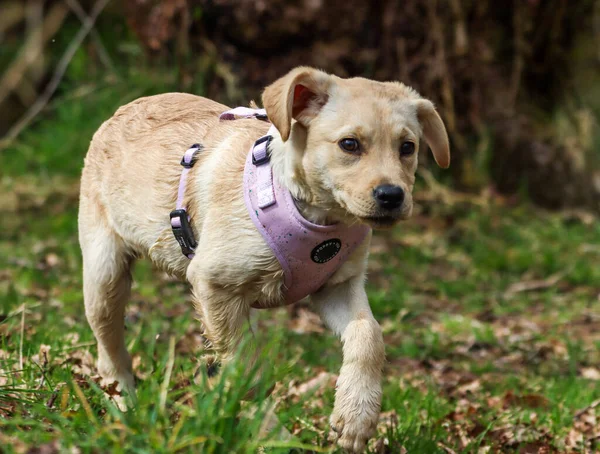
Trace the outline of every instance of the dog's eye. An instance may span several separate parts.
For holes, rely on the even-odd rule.
[[[360,149],[360,145],[358,141],[358,140],[351,138],[345,138],[341,140],[340,140],[338,144],[339,144],[340,148],[345,151],[351,153],[358,153]]]
[[[403,156],[409,156],[413,154],[415,150],[415,144],[412,142],[404,142],[401,146],[400,151],[400,155]]]

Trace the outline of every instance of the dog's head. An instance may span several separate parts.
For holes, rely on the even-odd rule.
[[[351,216],[374,227],[389,226],[410,216],[412,209],[412,189],[414,184],[420,136],[424,138],[430,147],[438,165],[445,168],[449,166],[450,158],[448,138],[443,122],[430,101],[420,97],[416,91],[398,82],[378,82],[362,78],[342,79],[312,68],[301,67],[295,69],[265,89],[262,100],[269,118],[278,130],[284,142],[291,140],[294,150],[294,178],[311,196],[310,202],[342,218]]]

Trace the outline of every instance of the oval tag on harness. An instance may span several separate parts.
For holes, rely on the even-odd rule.
[[[337,255],[341,249],[341,240],[334,238],[325,241],[321,243],[314,248],[311,253],[311,258],[313,262],[321,264],[329,261]]]

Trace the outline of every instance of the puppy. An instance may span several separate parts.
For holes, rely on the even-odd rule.
[[[95,134],[86,157],[81,183],[79,236],[83,259],[85,313],[98,343],[98,371],[106,379],[117,380],[122,388],[134,395],[131,361],[124,342],[124,313],[131,286],[131,265],[136,258],[147,255],[157,267],[189,281],[206,334],[222,362],[230,359],[235,351],[251,308],[266,308],[292,303],[309,291],[312,307],[343,342],[343,361],[336,388],[335,404],[330,421],[342,447],[355,452],[362,451],[377,425],[380,410],[382,368],[385,360],[382,332],[372,314],[364,287],[371,228],[389,227],[410,216],[420,136],[427,141],[439,166],[448,167],[450,159],[447,132],[433,104],[405,85],[395,82],[378,82],[360,78],[343,79],[312,68],[300,66],[266,88],[262,99],[270,125],[261,114],[229,122],[219,117],[228,107],[196,95],[174,93],[142,98],[120,108]],[[294,243],[295,253],[280,253],[291,244],[273,236],[285,236],[285,225],[271,228],[256,216],[273,208],[272,197],[279,198],[296,232],[334,237],[305,252],[308,243]],[[194,245],[175,238],[170,214],[179,203],[186,208],[178,222],[188,221],[187,233]],[[253,194],[245,179],[256,172],[271,189],[258,186],[258,202],[249,200]],[[192,167],[188,166],[182,179],[182,154],[194,143],[198,143]],[[249,150],[257,150],[256,140],[264,136],[262,149],[267,168],[251,159]],[[343,259],[321,272],[335,255]]]

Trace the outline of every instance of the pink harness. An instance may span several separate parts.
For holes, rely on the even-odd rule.
[[[272,125],[267,135],[258,139],[248,153],[244,173],[244,195],[245,203],[252,221],[278,260],[284,271],[285,302],[290,305],[319,290],[336,271],[340,268],[350,255],[364,240],[370,231],[370,227],[363,225],[348,226],[343,224],[317,225],[305,219],[298,210],[289,190],[283,187],[273,175],[268,147],[275,129]],[[220,114],[220,120],[234,120],[240,118],[250,118],[267,119],[265,109],[254,109],[239,107]],[[183,174],[179,185],[185,185],[185,178]]]

